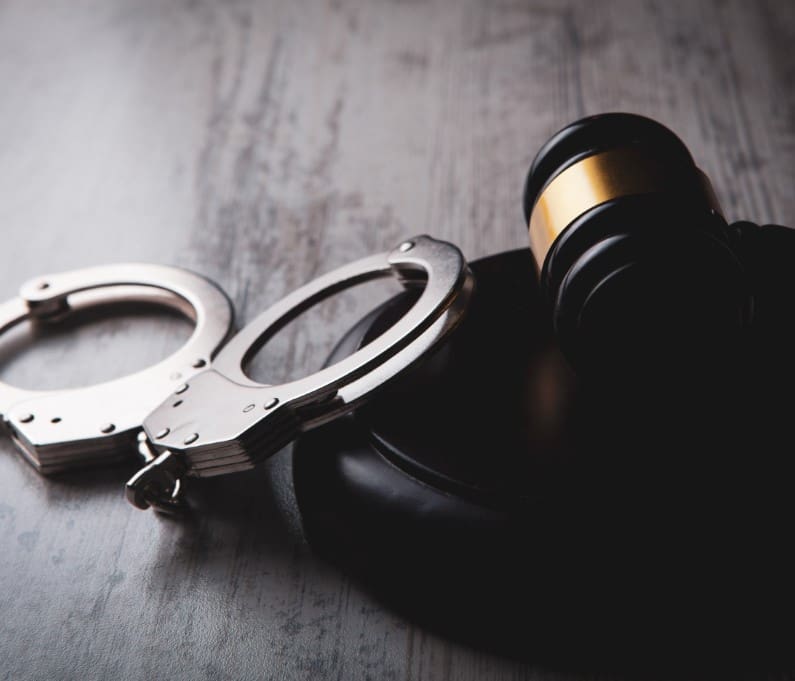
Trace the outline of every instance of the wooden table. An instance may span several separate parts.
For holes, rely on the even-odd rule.
[[[795,5],[785,1],[588,2],[540,0],[521,2],[288,2],[162,0],[1,1],[0,7],[0,222],[3,240],[0,296],[12,297],[20,283],[38,274],[115,261],[146,261],[190,267],[218,281],[234,300],[241,322],[316,274],[423,231],[456,242],[470,258],[525,245],[519,191],[534,152],[557,128],[586,114],[624,109],[653,116],[679,132],[713,181],[729,218],[795,224]],[[2,439],[0,457],[0,677],[7,679],[300,679],[471,679],[564,678],[554,671],[498,657],[437,637],[379,605],[305,545],[290,485],[290,456],[285,451],[260,470],[194,486],[195,517],[178,522],[135,510],[122,499],[122,484],[135,465],[42,479]],[[41,337],[24,328],[2,340],[2,378],[25,387],[53,388],[86,384],[141,368],[181,345],[190,326],[167,314],[132,311],[110,319],[91,318]],[[320,363],[339,334],[367,307],[367,295],[332,301],[288,329],[255,361],[253,376],[272,380],[298,375]]]

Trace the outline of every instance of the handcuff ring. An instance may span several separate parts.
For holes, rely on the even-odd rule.
[[[207,477],[250,469],[277,452],[302,433],[352,410],[443,341],[462,319],[474,287],[474,279],[461,252],[453,245],[424,236],[416,236],[389,252],[367,257],[327,273],[286,296],[238,332],[217,355],[214,362],[167,399],[144,420],[144,430],[151,449],[150,462],[127,483],[127,497],[136,507],[145,508],[151,503],[140,491],[161,488],[166,497],[174,482],[186,476]],[[250,379],[243,370],[248,361],[280,328],[310,307],[337,292],[366,281],[394,275],[407,288],[424,287],[414,305],[388,330],[346,358],[306,377],[279,385],[261,384]]]
[[[234,317],[232,305],[224,292],[208,279],[183,269],[152,264],[116,264],[81,269],[38,277],[22,286],[19,296],[0,304],[0,334],[26,320],[39,324],[55,324],[79,310],[122,302],[152,303],[178,310],[195,322],[194,331],[186,343],[170,356],[143,370],[109,381],[79,388],[52,390],[27,390],[0,382],[0,420],[25,458],[43,475],[99,464],[107,464],[126,458],[133,450],[145,416],[168,394],[210,363],[233,329]]]

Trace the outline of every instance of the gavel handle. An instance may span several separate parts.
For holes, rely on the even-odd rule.
[[[737,240],[738,251],[747,271],[754,296],[754,307],[753,324],[760,332],[771,335],[771,341],[782,342],[787,338],[795,338],[795,229],[776,224],[759,225],[746,221],[734,223],[730,227]]]

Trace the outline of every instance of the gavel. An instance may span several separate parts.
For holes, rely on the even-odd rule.
[[[618,362],[634,362],[635,366],[648,366],[654,357],[698,357],[752,330],[768,331],[792,325],[788,310],[795,282],[789,272],[795,253],[795,232],[779,225],[760,226],[750,222],[727,223],[708,177],[698,168],[686,146],[672,131],[656,121],[634,114],[610,113],[577,120],[554,135],[540,150],[530,168],[524,188],[523,205],[532,251],[539,270],[541,288],[559,344],[578,368],[608,368]]]

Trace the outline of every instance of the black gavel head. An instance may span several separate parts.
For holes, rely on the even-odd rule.
[[[655,121],[632,114],[612,113],[582,119],[564,128],[542,147],[529,170],[524,192],[524,212],[544,294],[551,311],[554,328],[563,350],[580,366],[606,365],[619,357],[624,361],[676,358],[706,350],[734,335],[748,323],[751,312],[751,299],[743,267],[733,245],[733,234],[725,222],[707,177],[698,169],[685,145],[674,133]]]

